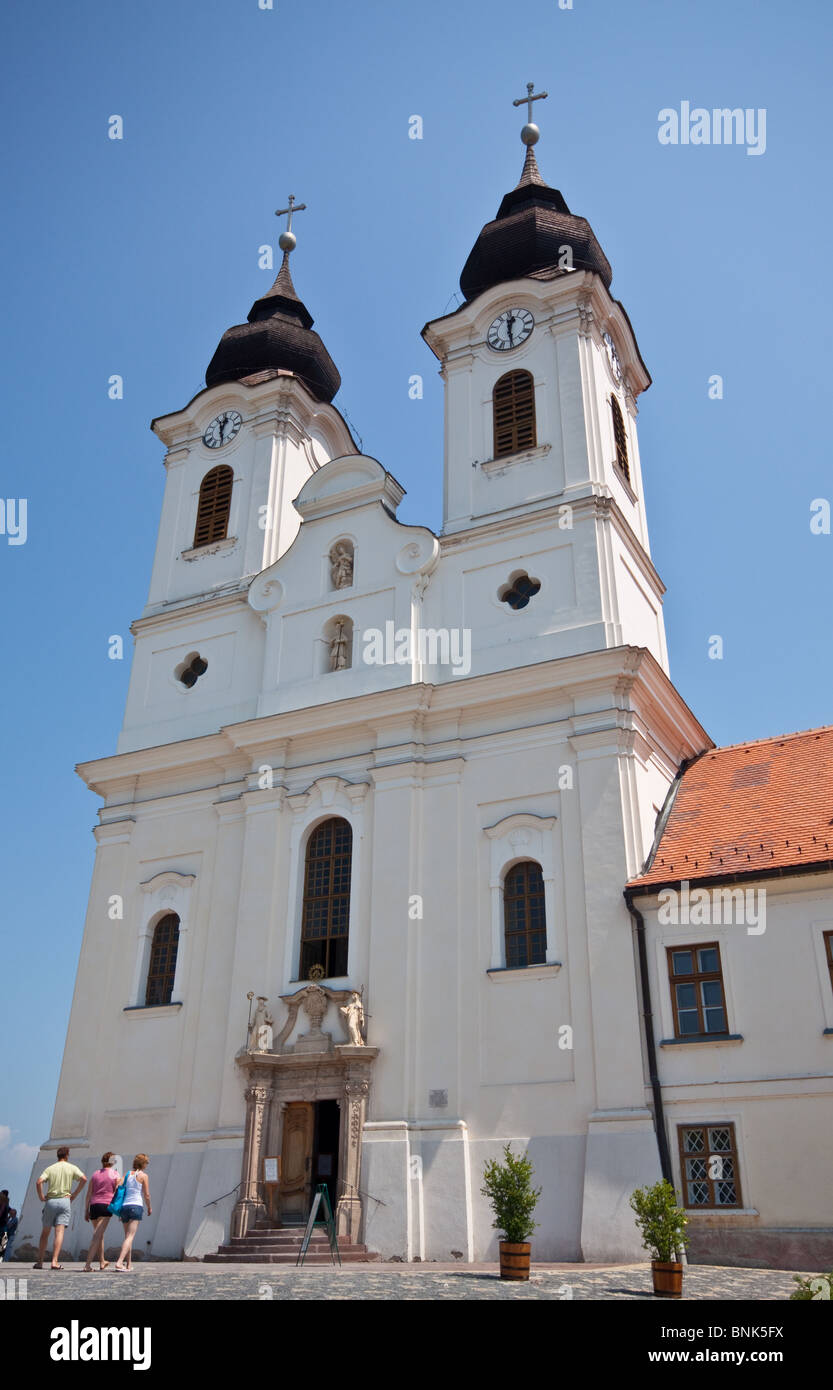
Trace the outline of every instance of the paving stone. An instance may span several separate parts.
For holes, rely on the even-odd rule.
[[[84,1274],[80,1266],[68,1262],[61,1272],[35,1270],[17,1261],[4,1266],[4,1277],[26,1278],[28,1300],[112,1301],[181,1300],[247,1301],[251,1300],[336,1301],[549,1300],[653,1300],[650,1264],[622,1266],[550,1265],[533,1266],[529,1284],[500,1281],[496,1265],[444,1265],[394,1264],[298,1269],[272,1265],[218,1266],[195,1263],[138,1262],[130,1275],[109,1271]],[[794,1286],[791,1272],[696,1265],[686,1269],[683,1301],[741,1301],[786,1300]]]

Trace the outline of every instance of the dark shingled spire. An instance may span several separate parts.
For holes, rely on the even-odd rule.
[[[545,186],[544,181],[539,171],[533,145],[529,145],[526,150],[526,154],[521,177],[515,188],[520,188],[528,184],[533,184]]]
[[[470,300],[496,284],[527,277],[544,278],[568,272],[561,267],[564,246],[571,247],[574,269],[595,271],[609,289],[613,271],[587,220],[572,214],[561,193],[544,182],[539,170],[533,148],[528,145],[521,177],[515,188],[503,198],[495,219],[483,227],[462,271],[459,284],[466,300]]]
[[[253,304],[246,323],[230,327],[223,336],[206,372],[206,385],[210,387],[225,381],[236,380],[267,370],[286,369],[298,376],[317,399],[329,403],[341,385],[340,375],[318,334],[311,331],[314,320],[295,290],[289,267],[289,254],[285,251],[279,272],[270,290]]]

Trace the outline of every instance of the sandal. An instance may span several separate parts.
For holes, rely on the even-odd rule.
[[[42,1269],[44,1265],[40,1262],[38,1262],[33,1264],[33,1268],[36,1269]]]
[[[99,1270],[102,1271],[109,1268],[109,1262],[106,1260],[100,1263]]]
[[[82,1272],[94,1272],[92,1266],[90,1265],[85,1265]]]
[[[50,1268],[57,1271],[63,1270],[63,1265],[59,1264],[58,1265],[52,1264]]]

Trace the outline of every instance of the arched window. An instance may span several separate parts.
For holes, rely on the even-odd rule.
[[[180,919],[176,913],[169,913],[162,917],[154,927],[148,971],[145,1001],[145,1006],[165,1005],[171,1002],[174,983],[179,934]]]
[[[200,488],[196,523],[193,546],[195,548],[221,540],[226,539],[231,502],[233,479],[233,469],[227,465],[219,465],[208,472],[203,479]]]
[[[541,867],[536,861],[524,861],[511,867],[506,874],[503,887],[506,966],[510,968],[546,963],[546,934],[545,893]]]
[[[313,966],[319,978],[331,978],[347,975],[347,969],[352,847],[352,828],[344,818],[331,818],[318,826],[309,838],[306,850],[299,978],[308,979]]]
[[[493,449],[495,458],[534,448],[536,444],[536,427],[533,377],[528,371],[516,370],[503,375],[495,385],[493,393],[494,444]]]
[[[628,457],[626,429],[621,409],[615,396],[611,396],[610,400],[613,422],[613,426],[616,455],[616,463],[626,480],[630,484],[630,474]]]

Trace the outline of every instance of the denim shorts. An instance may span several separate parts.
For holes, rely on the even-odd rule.
[[[119,1214],[121,1221],[125,1223],[132,1221],[141,1221],[143,1214],[143,1207],[140,1205],[127,1205],[123,1205]]]
[[[71,1209],[70,1198],[68,1197],[53,1198],[46,1201],[43,1206],[42,1221],[43,1228],[47,1229],[57,1226],[69,1226],[71,1218]]]

